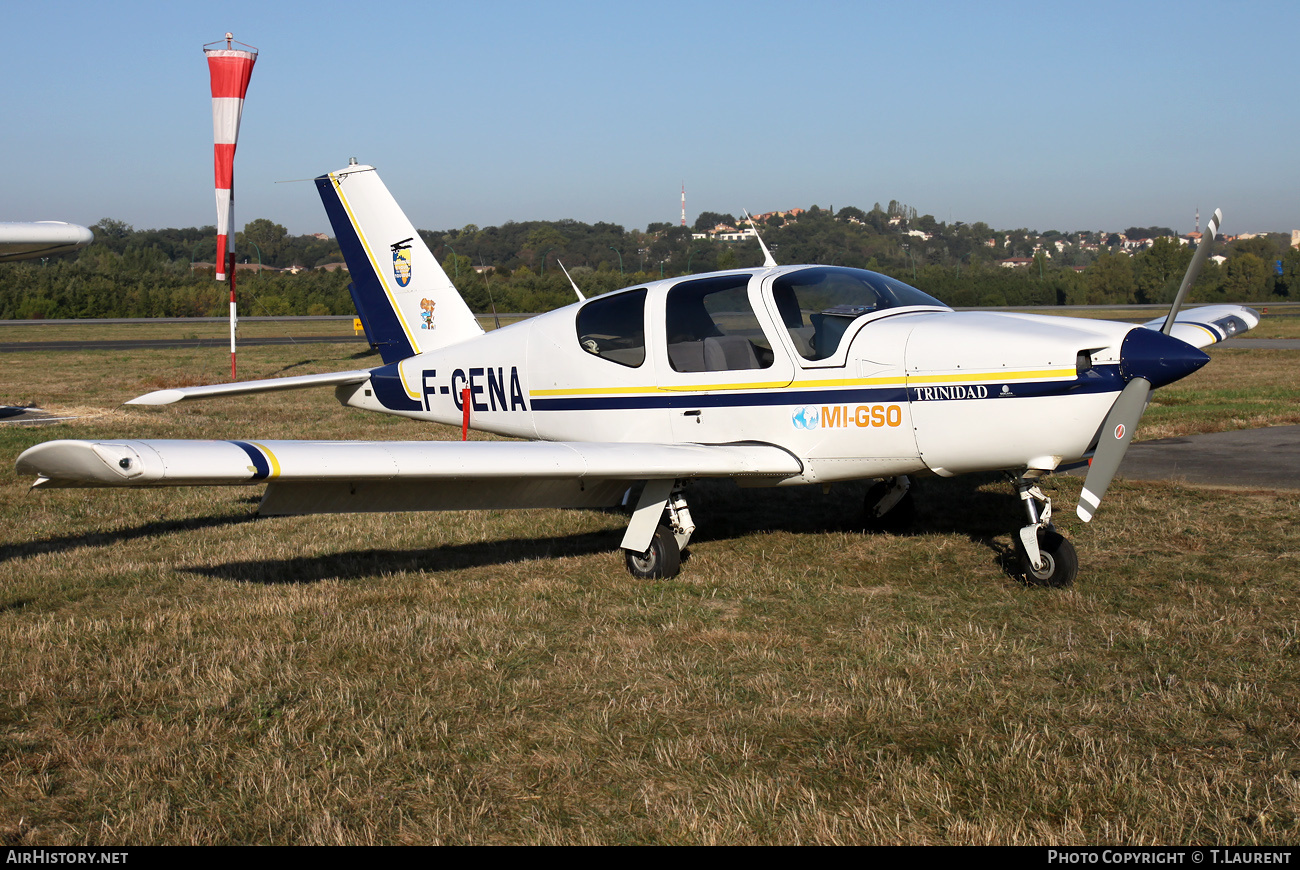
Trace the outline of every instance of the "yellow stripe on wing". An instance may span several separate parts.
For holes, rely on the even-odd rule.
[[[249,441],[248,443],[258,448],[264,455],[267,459],[270,467],[270,472],[267,479],[274,479],[279,477],[281,472],[281,467],[277,458],[271,450],[261,443]]]

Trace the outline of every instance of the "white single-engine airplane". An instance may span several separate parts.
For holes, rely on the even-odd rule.
[[[1050,585],[1068,585],[1078,572],[1074,548],[1051,525],[1051,505],[1037,484],[1041,476],[1092,456],[1078,514],[1089,521],[1118,466],[1152,390],[1188,375],[1209,360],[1199,348],[1256,326],[1259,316],[1246,306],[1218,305],[1177,313],[1217,229],[1217,211],[1167,319],[1143,325],[1010,313],[958,312],[915,288],[871,271],[831,266],[778,266],[764,245],[765,266],[656,281],[594,297],[486,334],[373,168],[353,163],[315,180],[354,280],[351,291],[366,333],[385,363],[373,369],[156,391],[128,402],[139,405],[329,385],[343,405],[454,425],[535,440],[519,442],[53,441],[30,448],[17,459],[18,472],[36,474],[35,488],[266,484],[261,515],[534,507],[606,507],[621,504],[635,485],[642,486],[622,542],[628,569],[637,577],[675,576],[694,527],[683,489],[696,478],[733,477],[743,486],[768,487],[872,479],[865,511],[876,521],[911,511],[909,475],[1001,470],[1011,475],[1029,516],[1017,539],[1026,577]]]

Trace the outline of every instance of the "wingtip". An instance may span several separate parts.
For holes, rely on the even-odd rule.
[[[124,405],[162,405],[175,403],[181,401],[184,397],[184,393],[177,389],[165,389],[148,393],[125,402]]]

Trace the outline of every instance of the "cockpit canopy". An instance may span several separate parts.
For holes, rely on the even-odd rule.
[[[900,281],[872,271],[840,267],[811,267],[780,276],[773,281],[772,294],[776,307],[797,351],[807,360],[826,359],[835,353],[849,325],[860,316],[887,309],[913,306],[946,307],[942,302]]]
[[[750,303],[749,286],[754,272],[734,272],[681,280],[668,287],[663,310],[667,357],[671,368],[681,373],[768,368],[773,365],[775,351],[761,320]],[[769,290],[774,306],[798,353],[807,361],[826,360],[836,353],[851,324],[860,317],[888,309],[909,307],[946,308],[941,302],[909,285],[875,272],[851,268],[814,266],[791,271],[774,278]],[[578,311],[576,325],[579,344],[587,352],[627,367],[638,367],[645,361],[645,316],[647,288],[638,288],[591,300]]]

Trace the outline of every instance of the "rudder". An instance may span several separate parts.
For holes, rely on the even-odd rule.
[[[318,177],[315,182],[352,277],[351,294],[371,343],[377,346],[385,363],[395,362],[418,353],[449,345],[484,334],[476,319],[371,165],[355,165]]]

